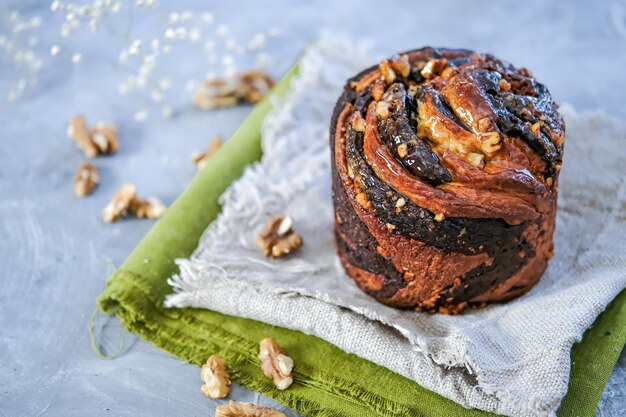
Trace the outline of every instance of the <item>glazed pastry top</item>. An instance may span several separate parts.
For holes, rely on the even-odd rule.
[[[427,48],[391,57],[350,82],[352,108],[345,127],[347,136],[355,139],[353,146],[364,158],[373,174],[419,206],[427,209],[440,217],[500,218],[512,225],[535,219],[549,210],[550,199],[561,163],[564,134],[564,123],[546,87],[538,83],[525,68],[518,69],[489,55],[480,55],[470,51]],[[354,179],[359,187],[367,188],[367,171],[359,170],[357,158],[347,158],[348,170],[360,172]]]

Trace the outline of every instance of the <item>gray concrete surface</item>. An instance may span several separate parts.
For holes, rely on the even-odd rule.
[[[549,87],[555,97],[583,111],[600,109],[618,118],[626,117],[623,95],[626,90],[626,2],[466,1],[397,1],[387,2],[341,1],[291,2],[285,0],[229,2],[164,2],[148,14],[137,13],[97,35],[58,36],[61,18],[50,11],[48,1],[5,1],[0,4],[0,33],[6,33],[9,11],[18,9],[26,16],[43,16],[37,49],[45,59],[38,84],[14,104],[3,100],[20,75],[6,60],[0,62],[0,263],[2,270],[0,297],[0,416],[211,416],[215,405],[199,393],[199,370],[127,334],[121,358],[102,361],[91,350],[88,329],[96,299],[114,265],[119,265],[150,227],[151,221],[127,220],[109,226],[102,223],[99,213],[115,190],[126,181],[134,182],[143,196],[155,195],[170,204],[194,175],[195,167],[188,161],[191,151],[204,147],[214,133],[231,134],[250,110],[249,106],[211,112],[197,111],[188,104],[184,91],[170,99],[175,105],[175,116],[169,121],[151,117],[144,124],[135,122],[132,115],[142,107],[157,111],[143,95],[118,96],[117,87],[127,70],[115,63],[120,48],[134,38],[163,27],[168,10],[211,11],[219,22],[229,24],[233,38],[244,41],[257,31],[276,25],[283,35],[271,41],[268,50],[275,61],[270,71],[278,77],[322,28],[338,36],[369,39],[375,51],[390,52],[424,45],[459,46],[490,52],[531,69]],[[119,125],[122,146],[118,155],[94,161],[101,171],[101,184],[93,196],[79,201],[73,196],[72,183],[75,169],[85,158],[65,136],[66,121],[77,112],[85,113],[91,121],[110,120]],[[626,416],[626,354],[622,354],[598,409],[597,416]],[[188,76],[201,77],[206,71],[196,52],[183,45],[176,50],[182,58],[159,66],[181,85]],[[115,319],[97,317],[96,328],[104,351],[115,352],[122,331]],[[233,398],[273,405],[270,400],[235,385]],[[55,42],[62,46],[62,54],[53,60],[46,53]],[[68,61],[71,49],[84,53],[78,66]],[[119,34],[119,26],[131,29],[128,37]]]

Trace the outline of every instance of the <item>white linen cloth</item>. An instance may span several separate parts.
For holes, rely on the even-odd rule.
[[[169,280],[175,292],[166,298],[167,307],[199,307],[270,323],[316,335],[340,348],[388,368],[460,404],[512,416],[553,416],[568,388],[571,348],[608,304],[626,285],[626,142],[626,125],[601,115],[577,115],[571,107],[561,106],[568,128],[561,179],[555,243],[556,253],[539,284],[525,295],[509,303],[453,316],[402,311],[384,306],[359,290],[337,262],[333,240],[333,214],[330,179],[329,120],[346,79],[376,62],[363,48],[326,38],[311,47],[301,61],[300,75],[293,81],[290,95],[276,106],[263,127],[263,160],[252,166],[222,196],[223,213],[208,227],[191,259],[179,259],[180,273]],[[304,247],[292,257],[268,261],[255,244],[255,235],[270,215],[288,213],[294,220],[294,229],[304,237]]]

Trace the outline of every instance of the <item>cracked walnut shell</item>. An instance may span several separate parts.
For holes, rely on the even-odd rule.
[[[80,165],[77,172],[75,176],[74,192],[77,197],[83,197],[91,194],[94,189],[98,184],[100,179],[98,170],[95,166],[88,162],[85,162]]]
[[[273,408],[261,406],[256,404],[235,402],[231,400],[228,404],[224,404],[216,407],[215,417],[287,417],[285,414]]]
[[[289,216],[277,215],[268,220],[268,221],[257,237],[256,242],[263,251],[266,257],[279,258],[297,250],[302,246],[303,241],[301,236],[292,229],[292,220]]]
[[[293,361],[290,357],[285,355],[284,352],[274,340],[268,338],[261,340],[260,345],[259,358],[263,372],[268,378],[272,380],[277,389],[282,390],[286,389],[292,384],[293,380],[291,373],[293,366]]]
[[[216,354],[210,356],[202,367],[201,372],[201,378],[205,383],[200,387],[204,395],[212,399],[218,399],[225,398],[228,394],[231,381],[227,372],[224,360]]]

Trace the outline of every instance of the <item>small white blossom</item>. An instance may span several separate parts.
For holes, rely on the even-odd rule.
[[[223,56],[221,61],[223,66],[230,66],[234,65],[234,58],[230,55],[227,55]]]
[[[193,15],[190,11],[185,11],[181,13],[180,17],[181,21],[188,21],[192,19]]]
[[[221,26],[220,24],[216,30],[216,34],[221,37],[222,37],[226,36],[229,32],[229,30],[228,26],[222,24]]]
[[[120,64],[124,64],[127,63],[128,59],[128,52],[124,50],[122,51],[121,51],[118,57],[118,61]]]
[[[74,64],[75,62],[75,64],[80,62],[82,58],[82,55],[79,53],[74,53],[71,59]]]
[[[176,37],[176,33],[175,33],[174,29],[170,28],[167,28],[164,34],[164,37],[167,39],[173,39]]]
[[[254,35],[248,45],[248,49],[254,50],[262,48],[265,44],[265,37],[266,36],[261,33],[256,33],[258,34]]]
[[[201,18],[203,22],[207,23],[211,23],[214,21],[214,17],[211,13],[205,12],[206,13],[202,13]]]
[[[237,45],[235,40],[236,39],[230,38],[226,41],[225,46],[227,50],[233,50],[235,49]]]
[[[168,22],[173,25],[177,23],[179,19],[179,14],[175,12],[173,12],[169,14],[168,18]]]
[[[131,45],[128,50],[129,55],[138,55],[140,51],[142,44],[141,40],[135,40]]]
[[[211,51],[215,49],[216,45],[216,43],[214,39],[208,39],[204,44],[204,50],[207,51]]]
[[[262,68],[268,65],[269,61],[269,55],[266,53],[259,53],[256,58],[255,66],[261,68]]]
[[[52,2],[51,7],[50,7],[52,11],[57,11],[61,10],[63,6],[61,2],[57,0],[56,0]]]
[[[137,112],[136,112],[134,116],[134,119],[137,121],[144,121],[147,119],[148,115],[148,111],[146,110],[141,110]]]
[[[151,47],[154,52],[158,51],[160,46],[160,42],[159,39],[156,38],[151,41]]]
[[[185,89],[189,92],[190,92],[196,89],[197,85],[197,82],[194,80],[188,80],[185,85]]]
[[[281,32],[279,28],[275,27],[269,28],[268,35],[272,37],[276,37],[280,35]]]
[[[172,109],[168,106],[163,106],[161,110],[162,117],[166,119],[170,119],[172,116]]]
[[[57,56],[60,51],[60,47],[57,45],[53,45],[50,50],[51,57],[52,56]]]
[[[181,39],[185,39],[187,35],[187,32],[185,28],[183,27],[177,27],[175,31],[176,37],[176,38]]]
[[[162,102],[163,98],[163,94],[160,90],[156,89],[153,89],[150,93],[150,95],[152,99],[155,103],[159,103]]]
[[[168,90],[171,86],[171,82],[169,78],[161,78],[158,83],[158,87],[162,90]]]
[[[202,36],[202,34],[200,30],[196,28],[189,32],[189,39],[192,43],[196,43],[200,41]]]

